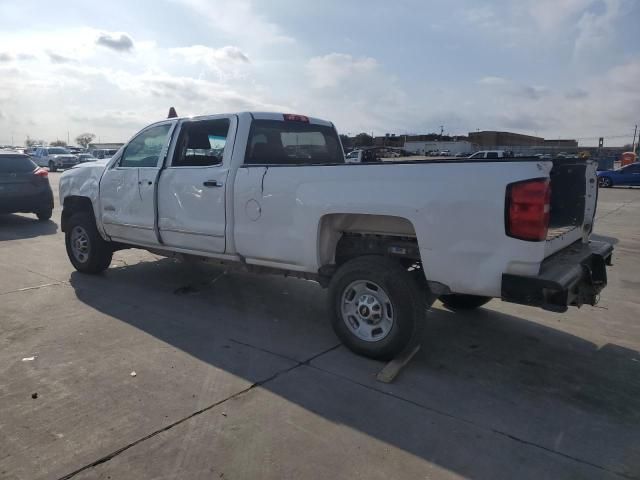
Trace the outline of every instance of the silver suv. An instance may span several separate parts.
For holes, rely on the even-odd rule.
[[[66,149],[62,147],[42,147],[37,149],[35,153],[31,156],[33,161],[40,167],[48,167],[50,172],[56,172],[58,168],[71,168],[79,163],[78,157],[72,154]]]

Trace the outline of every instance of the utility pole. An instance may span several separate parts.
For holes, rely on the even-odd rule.
[[[67,144],[68,146],[70,141],[69,136],[69,131],[67,131]]]
[[[636,138],[638,126],[636,123],[635,127],[633,139],[632,148],[632,152],[635,153],[636,151]]]
[[[443,132],[444,131],[444,127],[442,124],[440,127],[440,138],[442,138]]]

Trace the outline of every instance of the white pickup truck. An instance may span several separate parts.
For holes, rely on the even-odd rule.
[[[376,358],[390,358],[406,348],[423,324],[428,305],[439,297],[449,309],[476,308],[493,298],[563,312],[571,305],[595,304],[606,283],[606,264],[610,264],[612,245],[590,240],[597,197],[596,164],[582,160],[542,161],[536,158],[508,158],[489,160],[446,159],[387,163],[346,163],[338,135],[331,122],[299,115],[247,112],[235,114],[166,119],[140,130],[111,160],[82,164],[64,173],[60,181],[60,200],[63,206],[61,227],[65,233],[68,256],[78,272],[97,273],[109,268],[113,251],[125,248],[142,248],[162,255],[222,263],[264,273],[283,273],[317,281],[329,289],[330,317],[337,335],[354,352]]]

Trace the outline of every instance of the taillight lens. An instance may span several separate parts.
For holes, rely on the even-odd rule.
[[[36,168],[38,169],[34,170],[33,174],[41,178],[47,178],[48,176],[48,171],[42,168]]]
[[[537,179],[508,185],[506,199],[506,232],[508,236],[529,241],[541,241],[546,239],[549,225],[551,190],[549,179]]]

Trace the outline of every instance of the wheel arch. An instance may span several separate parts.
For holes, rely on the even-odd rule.
[[[80,212],[87,212],[95,222],[94,208],[90,198],[84,196],[72,195],[65,197],[63,205],[63,209],[61,217],[61,230],[66,233],[69,220],[73,214]]]
[[[415,244],[415,254],[419,255],[416,232],[413,224],[409,219],[400,216],[354,213],[331,213],[320,218],[318,229],[318,259],[320,267],[339,263],[341,242],[346,236],[362,238],[364,243],[363,254],[379,253],[380,245],[375,246],[371,244],[370,248],[366,248],[366,241],[378,243],[382,241],[399,243],[406,242]]]

